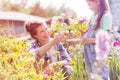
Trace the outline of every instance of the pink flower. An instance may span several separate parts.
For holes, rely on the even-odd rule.
[[[44,74],[43,77],[44,80],[47,80],[48,74]]]
[[[119,45],[120,45],[120,42],[119,42],[115,40],[113,43],[114,48],[115,47]]]

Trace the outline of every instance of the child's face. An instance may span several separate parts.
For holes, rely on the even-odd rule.
[[[98,0],[86,0],[87,4],[88,4],[89,8],[90,9],[94,12],[96,13],[98,8]]]
[[[49,38],[50,37],[49,32],[47,28],[48,27],[46,27],[42,25],[38,27],[37,30],[37,34],[35,36],[38,40],[43,41],[47,41]]]

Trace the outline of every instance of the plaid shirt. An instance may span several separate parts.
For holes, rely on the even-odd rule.
[[[51,47],[52,48],[48,51],[46,53],[44,56],[42,56],[43,59],[48,60],[48,59],[52,62],[54,62],[66,60],[67,62],[71,61],[71,58],[64,47],[60,41],[59,43],[58,43]],[[30,47],[29,52],[33,53],[36,57],[38,53],[39,54],[40,54],[39,51],[40,46],[41,47],[40,43],[38,41],[34,41],[31,45],[31,49]],[[58,51],[61,53],[57,54],[54,54],[54,51]]]

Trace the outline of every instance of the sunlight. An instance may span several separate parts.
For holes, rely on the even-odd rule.
[[[46,7],[50,5],[55,6],[57,8],[59,8],[64,5],[62,4],[65,4],[65,6],[70,8],[74,10],[77,14],[78,17],[82,17],[80,16],[85,17],[86,17],[90,18],[93,13],[88,7],[85,0],[31,0],[27,2],[29,3],[25,6],[31,6],[32,5],[37,1],[41,3],[41,6]],[[22,0],[15,1],[17,0],[10,0],[13,4],[15,2],[16,3],[20,3],[21,1]]]

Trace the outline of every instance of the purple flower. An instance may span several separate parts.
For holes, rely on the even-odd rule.
[[[98,60],[101,60],[106,59],[107,54],[109,51],[109,39],[110,39],[109,35],[107,31],[100,30],[97,34],[96,37],[96,43],[95,47],[96,51],[96,56]]]

